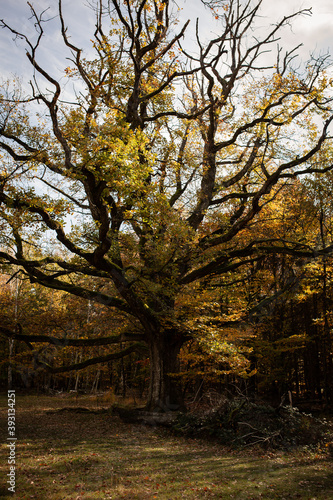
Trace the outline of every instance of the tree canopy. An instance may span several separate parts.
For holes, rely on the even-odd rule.
[[[11,34],[24,39],[33,74],[27,86],[11,82],[2,85],[0,124],[1,174],[0,180],[1,264],[12,266],[32,282],[104,305],[122,319],[122,330],[111,336],[112,325],[105,324],[104,340],[27,336],[21,324],[19,331],[2,327],[2,332],[28,342],[56,342],[67,346],[122,343],[121,349],[99,357],[98,361],[112,360],[148,346],[150,362],[150,388],[147,407],[176,408],[182,405],[177,378],[180,348],[188,340],[199,335],[215,343],[228,325],[256,312],[249,304],[233,317],[211,307],[212,324],[199,310],[210,289],[213,302],[215,288],[230,283],[274,255],[297,257],[300,267],[315,257],[328,255],[333,249],[332,242],[317,237],[305,238],[302,231],[284,231],[269,223],[257,230],[259,218],[271,208],[281,210],[282,193],[291,193],[298,179],[325,179],[333,168],[331,157],[332,86],[326,56],[311,57],[306,65],[296,65],[297,48],[286,52],[277,45],[281,28],[310,13],[307,9],[283,17],[262,34],[253,30],[263,2],[205,1],[208,16],[218,22],[218,32],[208,41],[200,39],[198,20],[195,29],[195,41],[188,42],[189,23],[177,25],[177,4],[170,0],[113,0],[105,4],[100,0],[94,8],[96,27],[92,44],[95,55],[87,57],[72,37],[59,0],[59,32],[71,59],[60,76],[45,69],[38,56],[45,28],[43,14],[30,7],[37,34],[36,42],[28,39],[25,34],[1,21]],[[52,371],[84,367],[74,363],[67,367],[47,366]],[[68,82],[72,82],[74,92],[68,92]]]

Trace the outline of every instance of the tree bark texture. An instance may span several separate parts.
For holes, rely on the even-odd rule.
[[[162,333],[155,336],[150,343],[150,381],[148,398],[147,403],[147,410],[154,411],[160,411],[164,412],[182,410],[184,409],[184,405],[181,388],[179,380],[175,375],[179,374],[180,363],[178,357],[182,343],[181,339],[176,333],[169,334]]]

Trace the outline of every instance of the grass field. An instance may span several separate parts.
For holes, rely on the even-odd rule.
[[[333,499],[333,462],[324,450],[311,451],[304,449],[292,453],[270,452],[248,449],[237,452],[215,444],[176,436],[164,430],[143,426],[126,424],[109,413],[79,413],[69,410],[53,413],[52,410],[68,407],[88,407],[92,410],[103,403],[94,397],[83,396],[78,398],[17,395],[16,402],[16,499],[60,500],[127,499],[149,500],[156,499],[164,500],[216,498],[221,499],[291,499],[326,500]],[[0,498],[9,499],[6,483],[8,471],[7,420],[7,400],[5,394],[0,398],[1,408],[1,481]]]

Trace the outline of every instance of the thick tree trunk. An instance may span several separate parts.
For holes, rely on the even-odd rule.
[[[181,336],[175,333],[165,332],[155,336],[150,343],[150,382],[147,406],[147,410],[152,411],[169,411],[184,410],[184,403],[179,378],[172,375],[179,374],[180,364],[178,356],[183,342]]]

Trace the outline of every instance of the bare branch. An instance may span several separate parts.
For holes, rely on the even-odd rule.
[[[51,373],[61,373],[74,370],[80,370],[89,366],[100,363],[105,363],[112,360],[121,359],[126,356],[134,352],[143,350],[143,345],[140,343],[136,343],[126,348],[121,351],[114,353],[102,356],[94,357],[82,362],[60,367],[53,367],[46,363],[37,359],[37,363]]]

